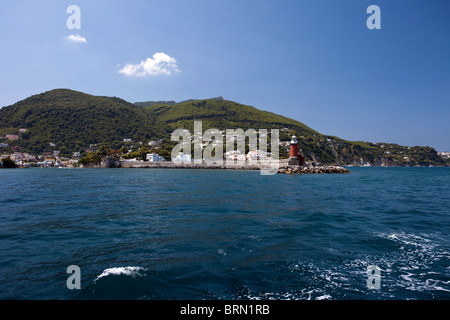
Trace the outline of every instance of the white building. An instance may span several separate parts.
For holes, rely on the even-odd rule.
[[[185,154],[184,155],[181,151],[176,157],[172,158],[172,161],[175,162],[192,162],[191,155]]]
[[[19,136],[18,135],[8,134],[10,135],[6,135],[5,138],[11,140],[18,140],[19,138]]]
[[[250,161],[262,160],[266,160],[268,155],[268,153],[260,150],[257,150],[253,151],[249,151],[247,155],[247,159]]]
[[[10,159],[17,163],[20,163],[21,161],[34,160],[36,159],[36,157],[27,153],[20,153],[16,152],[10,155]]]
[[[159,145],[161,143],[162,139],[158,139],[160,140],[153,140],[148,143],[150,146],[155,147]]]
[[[226,160],[239,161],[245,161],[245,155],[243,154],[238,150],[233,150],[235,151],[229,151],[225,153],[225,158]]]
[[[161,162],[165,161],[164,157],[160,156],[159,155],[155,153],[151,153],[146,155],[146,159],[151,162]]]

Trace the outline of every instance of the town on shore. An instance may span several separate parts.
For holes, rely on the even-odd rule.
[[[121,168],[178,168],[245,169],[250,170],[264,168],[271,158],[270,152],[259,150],[250,150],[245,154],[237,150],[224,153],[224,158],[222,164],[206,163],[203,158],[202,164],[193,163],[192,155],[180,152],[175,158],[170,159],[171,155],[169,151],[159,147],[163,139],[150,141],[147,147],[143,147],[140,141],[136,147],[131,139],[124,139],[124,145],[118,150],[92,144],[83,153],[78,151],[72,153],[72,157],[63,157],[58,150],[43,152],[36,155],[25,152],[20,152],[20,148],[12,147],[10,153],[0,154],[0,168],[27,168],[31,167],[58,168],[108,167]],[[284,141],[280,143],[281,156],[279,162],[279,173],[331,173],[335,171],[339,173],[346,171],[334,168],[361,166],[366,167],[372,165],[361,159],[361,163],[326,165],[312,161],[306,161],[301,150],[298,150],[297,139],[294,135],[291,141]],[[439,157],[450,159],[450,152],[440,152]],[[8,135],[4,138],[11,140],[18,139],[18,135]],[[0,143],[0,147],[5,148],[9,146],[5,143]]]
[[[192,160],[192,155],[180,152],[177,156],[168,160],[163,156],[155,152],[147,153],[148,148],[140,148],[138,152],[130,152],[125,146],[118,150],[109,149],[105,147],[96,148],[96,145],[91,145],[91,150],[85,157],[81,157],[81,152],[74,152],[72,158],[60,157],[59,151],[47,152],[36,156],[28,153],[15,152],[8,155],[1,155],[0,167],[9,168],[21,168],[38,167],[47,168],[51,167],[62,168],[169,168],[196,169],[224,169],[257,170],[269,168],[273,165],[270,152],[258,150],[250,150],[245,154],[237,150],[224,153],[223,161],[213,162],[204,159],[200,162]],[[293,136],[286,149],[289,153],[289,159],[276,159],[276,173],[348,173],[347,169],[337,166],[319,166],[314,163],[306,163],[305,158],[298,146],[297,138]]]

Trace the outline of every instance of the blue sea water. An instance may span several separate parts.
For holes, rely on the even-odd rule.
[[[338,299],[450,299],[450,168],[350,168],[351,174],[286,175],[264,176],[257,171],[156,169],[30,169],[0,169],[0,299]],[[78,265],[81,271],[81,290],[69,290],[66,285],[69,265]],[[368,267],[374,265],[379,268],[378,289],[368,287]]]

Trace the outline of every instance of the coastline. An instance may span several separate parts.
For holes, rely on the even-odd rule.
[[[244,164],[245,165],[235,164],[204,164],[182,163],[175,163],[170,161],[160,162],[121,162],[121,161],[111,168],[133,168],[168,169],[216,169],[239,170],[259,170],[266,167],[260,165]]]
[[[260,163],[251,164],[247,163],[243,164],[232,164],[228,163],[218,164],[197,164],[185,162],[186,163],[178,163],[169,161],[161,162],[128,161],[115,161],[112,159],[106,159],[98,165],[85,165],[84,168],[137,168],[160,169],[197,169],[220,170],[260,170],[272,168],[268,164]],[[341,174],[350,172],[348,169],[340,166],[333,166],[323,165],[319,166],[307,165],[304,166],[288,165],[288,160],[280,160],[278,166],[277,173],[292,174],[320,174],[318,173],[329,174],[336,173]]]
[[[350,171],[346,168],[338,166],[286,166],[278,168],[278,173],[291,174],[341,174],[350,173]]]
[[[126,168],[171,169],[196,169],[219,170],[254,170],[275,169],[267,164],[261,163],[252,164],[248,163],[242,164],[232,164],[224,162],[223,164],[197,164],[185,162],[178,162],[166,161],[162,162],[140,161],[128,161],[116,160],[111,158],[107,158],[98,163],[93,163],[81,165],[69,166],[44,166],[33,163],[26,163],[22,166],[18,165],[14,167],[9,167],[11,169],[26,169],[35,167],[48,168],[59,168],[63,169],[78,168]],[[359,166],[353,165],[334,165],[307,163],[303,166],[288,165],[288,159],[280,159],[277,173],[293,174],[300,173],[306,174],[319,173],[349,173],[352,168],[370,168],[374,167],[387,168],[393,168],[397,167],[402,168],[429,168],[440,167],[444,168],[449,166],[381,166],[363,165]],[[0,166],[0,169],[9,169],[8,167]]]

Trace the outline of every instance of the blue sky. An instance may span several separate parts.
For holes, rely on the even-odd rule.
[[[107,0],[83,1],[39,0],[10,1],[0,0],[0,106],[10,105],[31,95],[57,88],[68,88],[96,95],[117,96],[131,102],[154,100],[180,100],[219,96],[299,120],[317,131],[349,140],[396,143],[409,146],[428,145],[440,151],[450,151],[450,2],[446,0],[421,1],[405,0],[279,0],[207,0],[113,1]],[[366,27],[367,7],[374,4],[381,8],[381,30],[370,30]],[[81,8],[81,30],[68,30],[66,22],[70,15],[66,13],[67,7],[74,4]],[[71,35],[79,35],[85,42],[68,40]]]

